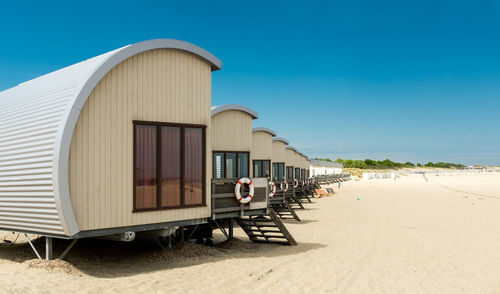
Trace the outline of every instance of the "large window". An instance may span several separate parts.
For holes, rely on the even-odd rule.
[[[147,122],[134,122],[134,211],[142,211],[195,206],[205,205],[205,126],[198,126],[178,124]]]
[[[214,151],[213,154],[213,177],[217,179],[222,178],[234,178],[249,177],[249,152],[236,152]]]
[[[300,173],[300,168],[295,168],[295,178],[297,179],[301,178]]]
[[[254,160],[253,163],[253,176],[256,177],[266,177],[270,175],[270,160]]]
[[[304,179],[305,177],[305,171],[307,170],[303,169],[301,171],[301,178]]]
[[[284,179],[285,166],[284,163],[273,163],[273,172],[272,176],[274,181],[283,181]]]
[[[157,172],[157,133],[156,126],[137,125],[135,130],[136,134],[135,139],[135,193],[136,197],[134,205],[135,209],[141,209],[157,207],[157,194],[158,189]]]
[[[286,179],[291,179],[295,178],[293,176],[293,166],[287,166],[286,169]]]

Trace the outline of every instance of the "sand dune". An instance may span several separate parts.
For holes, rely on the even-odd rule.
[[[144,239],[130,244],[99,240],[84,240],[78,243],[68,256],[67,262],[58,261],[49,263],[36,261],[27,244],[20,237],[16,246],[0,248],[0,293],[58,293],[62,292],[103,293],[260,293],[500,293],[500,173],[485,174],[437,175],[427,176],[428,182],[420,175],[403,176],[396,181],[390,179],[363,181],[351,181],[343,184],[336,196],[318,199],[312,204],[306,204],[307,210],[298,212],[303,222],[286,221],[287,226],[299,243],[296,247],[251,244],[240,229],[236,231],[237,240],[214,248],[189,244],[162,253],[153,242]],[[12,241],[17,236],[6,232],[1,235]],[[60,241],[56,246],[56,252],[62,251],[65,243]]]

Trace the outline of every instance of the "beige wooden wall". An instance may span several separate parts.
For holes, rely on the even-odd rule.
[[[300,155],[301,154],[296,153],[297,159],[298,164],[301,169],[305,169],[306,167],[305,159],[304,156]]]
[[[239,110],[227,110],[229,111],[224,111],[217,114],[212,117],[212,133],[211,138],[212,146],[212,150],[227,151],[251,151],[252,145],[252,118],[249,114]]]
[[[307,159],[303,156],[301,156],[301,160],[302,168],[306,169],[308,168],[307,165]]]
[[[286,144],[281,141],[273,141],[272,144],[272,161],[275,162],[286,162]]]
[[[252,165],[253,156],[251,152],[252,146],[252,139],[253,117],[248,113],[238,110],[228,110],[215,114],[211,119],[211,141],[212,151],[241,151],[250,152],[249,157],[249,175],[253,176],[253,163]],[[213,172],[211,168],[210,176]]]
[[[296,165],[294,166],[301,168],[301,169],[304,168],[303,159],[303,157],[299,154],[295,152],[294,151],[295,155],[295,163]]]
[[[285,154],[286,162],[286,166],[293,166],[293,167],[297,166],[297,159],[295,151],[294,151],[291,149],[286,149]]]
[[[252,157],[256,160],[271,160],[273,153],[272,151],[273,147],[273,142],[272,140],[273,136],[269,133],[264,131],[257,131],[253,133],[252,144]]]
[[[210,147],[211,99],[211,66],[196,56],[183,51],[171,49],[158,49],[139,54],[126,60],[107,73],[94,89],[80,114],[72,140],[70,152],[70,187],[72,204],[80,230],[89,230],[201,218],[210,216],[210,207],[205,207],[133,213],[133,120],[187,123],[207,125],[207,186],[210,187],[211,156]],[[207,203],[211,204],[209,188],[207,188]]]

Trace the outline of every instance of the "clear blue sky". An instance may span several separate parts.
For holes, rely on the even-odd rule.
[[[282,1],[248,1],[244,3],[209,1],[112,1],[116,4],[100,1],[53,1],[49,4],[41,1],[3,1],[0,7],[0,89],[6,89],[19,83],[130,43],[156,38],[173,38],[188,41],[207,49],[223,61],[225,67],[213,75],[213,104],[239,103],[255,109],[261,116],[253,125],[272,128],[309,156],[384,159],[419,162],[444,161],[463,163],[500,164],[500,1],[358,1]]]

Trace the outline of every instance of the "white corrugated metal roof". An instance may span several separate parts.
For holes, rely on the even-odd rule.
[[[228,105],[216,106],[212,106],[211,111],[211,116],[213,116],[219,113],[227,111],[234,110],[241,111],[248,114],[253,118],[251,119],[258,119],[258,113],[251,109],[245,106],[237,104],[226,104]]]
[[[272,141],[280,141],[284,143],[286,145],[290,144],[288,143],[290,142],[283,138],[277,137],[272,139],[274,140]]]
[[[79,231],[70,200],[68,172],[69,154],[72,135],[81,110],[90,94],[99,81],[113,68],[126,59],[145,51],[164,48],[183,50],[197,55],[210,64],[213,70],[219,70],[222,65],[221,61],[207,51],[190,43],[168,39],[157,39],[129,45],[48,74],[21,84],[13,88],[0,92],[0,229],[22,231],[71,236]]]
[[[277,133],[270,129],[263,127],[257,127],[252,129],[253,132],[257,132],[261,131],[262,132],[266,132],[270,134],[274,137],[278,134]]]

